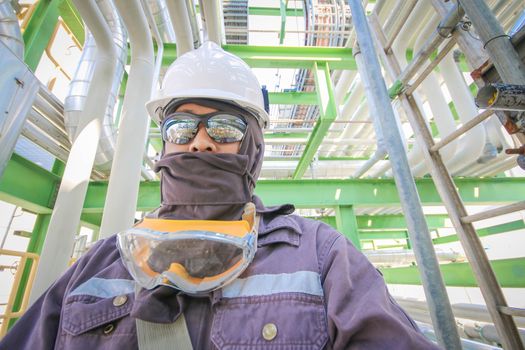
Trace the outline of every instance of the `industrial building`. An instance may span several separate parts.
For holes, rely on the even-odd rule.
[[[268,92],[270,123],[264,131],[265,149],[262,171],[255,192],[267,206],[292,203],[300,215],[325,222],[344,234],[381,271],[395,300],[416,320],[423,334],[444,348],[485,349],[523,349],[525,345],[525,1],[517,0],[145,0],[0,0],[0,242],[0,337],[4,336],[29,305],[94,243],[132,225],[160,204],[159,175],[152,170],[163,147],[159,125],[149,119],[144,103],[155,92],[169,65],[179,56],[211,40],[246,61]],[[446,331],[453,324],[458,333]]]

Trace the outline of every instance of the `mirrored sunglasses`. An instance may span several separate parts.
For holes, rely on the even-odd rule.
[[[161,132],[163,141],[181,145],[188,144],[196,135],[201,122],[204,126],[209,136],[217,143],[230,143],[242,141],[247,129],[247,123],[243,117],[231,113],[219,111],[203,115],[197,115],[185,112],[176,112],[166,116],[161,127]]]

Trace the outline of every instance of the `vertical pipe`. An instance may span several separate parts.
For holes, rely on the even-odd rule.
[[[484,0],[471,0],[469,1],[462,1],[461,5],[472,22],[486,49],[503,82],[510,84],[516,84],[520,85],[525,83],[525,67],[520,58],[502,27],[487,5]]]
[[[221,14],[222,16],[221,3],[217,0],[199,0],[202,20],[205,31],[204,36],[204,41],[212,41],[218,44],[218,45],[222,45],[223,41],[222,20]]]
[[[188,11],[186,7],[186,1],[178,0],[168,0],[166,2],[168,10],[175,33],[176,40],[177,54],[178,58],[183,54],[193,49],[193,37],[191,25]]]
[[[111,169],[105,206],[100,229],[100,237],[103,238],[133,226],[140,180],[140,174],[149,120],[145,104],[150,97],[154,68],[154,57],[151,36],[147,21],[139,0],[115,0],[115,5],[120,13],[129,33],[131,52],[131,66],[122,111],[122,116],[115,155]]]
[[[115,72],[116,52],[109,27],[103,17],[94,0],[74,0],[76,7],[95,38],[97,46],[97,61],[94,74],[83,113],[84,126],[72,146],[52,214],[38,269],[30,299],[31,303],[37,299],[58,276],[66,269],[71,254],[92,169],[100,135],[106,107],[109,98],[112,82]]]
[[[448,349],[461,349],[459,337],[445,287],[441,276],[437,259],[432,243],[415,184],[409,167],[407,158],[392,108],[386,86],[382,77],[379,62],[374,49],[373,41],[360,0],[349,0],[354,26],[363,57],[368,64],[365,72],[370,83],[371,94],[377,102],[378,118],[392,166],[393,171],[402,206],[405,213],[411,241],[413,245],[417,263],[420,268],[422,282],[439,344]]]

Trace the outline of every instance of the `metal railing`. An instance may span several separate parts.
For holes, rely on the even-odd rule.
[[[14,251],[12,250],[0,249],[0,255],[3,255],[16,257],[20,257],[20,261],[16,269],[15,276],[9,298],[5,307],[5,311],[0,316],[1,323],[0,328],[0,339],[7,333],[9,325],[11,319],[21,317],[27,308],[29,300],[29,296],[34,278],[36,273],[36,269],[38,264],[39,255],[33,253]],[[21,280],[28,262],[28,260],[32,262],[28,277],[27,283],[22,297],[19,310],[13,313],[13,310]]]

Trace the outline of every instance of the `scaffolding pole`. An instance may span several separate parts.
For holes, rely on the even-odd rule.
[[[437,259],[424,216],[418,193],[410,169],[385,83],[381,73],[379,62],[374,49],[372,37],[369,30],[365,14],[360,0],[348,0],[352,15],[353,23],[364,60],[368,63],[364,72],[370,84],[370,95],[376,99],[378,112],[377,120],[380,124],[394,175],[401,203],[406,217],[409,234],[420,270],[422,282],[436,333],[438,343],[447,349],[462,349],[454,318]]]

